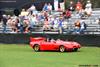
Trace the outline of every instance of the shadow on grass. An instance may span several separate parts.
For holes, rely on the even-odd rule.
[[[52,53],[78,53],[83,51],[64,51],[66,52],[54,51],[47,50],[45,51],[39,51],[36,53],[44,52],[45,53],[49,53],[47,52]],[[35,52],[34,49],[33,52]]]

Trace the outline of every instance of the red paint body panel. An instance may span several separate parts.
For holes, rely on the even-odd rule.
[[[30,37],[30,45],[33,49],[34,47],[34,45],[38,44],[40,46],[40,50],[54,50],[58,51],[60,46],[63,45],[66,49],[66,51],[69,51],[74,49],[75,48],[79,48],[77,49],[81,48],[81,45],[79,43],[71,41],[65,41],[61,40],[51,41],[46,41],[46,38],[42,37],[40,37],[34,38]]]

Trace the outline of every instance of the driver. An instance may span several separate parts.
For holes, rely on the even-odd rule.
[[[46,41],[49,42],[49,38],[48,37]]]
[[[53,39],[51,39],[50,42],[55,42],[55,40]]]

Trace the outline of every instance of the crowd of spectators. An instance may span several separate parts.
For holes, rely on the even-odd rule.
[[[87,1],[87,3],[85,7],[85,9],[83,9],[81,2],[77,2],[74,6],[72,1],[71,0],[69,7],[64,11],[59,10],[61,11],[60,12],[58,11],[53,11],[53,8],[51,4],[49,3],[45,3],[44,7],[43,7],[42,11],[37,11],[34,5],[32,5],[29,9],[25,10],[27,9],[22,9],[22,10],[18,16],[16,16],[16,14],[12,16],[10,15],[6,15],[4,14],[2,19],[1,19],[4,29],[3,28],[3,33],[6,33],[7,32],[6,27],[9,26],[11,27],[12,31],[11,33],[27,33],[32,32],[32,31],[36,25],[40,25],[42,27],[42,31],[56,31],[60,30],[58,31],[63,32],[65,28],[66,29],[68,28],[67,23],[67,21],[66,20],[72,17],[73,10],[74,11],[78,12],[76,13],[79,14],[80,18],[82,18],[84,16],[91,16],[92,12],[92,5],[90,1]],[[76,22],[74,24],[75,26],[73,27],[75,27],[73,31],[76,33],[80,34],[80,32],[82,32],[86,29],[86,25],[84,21],[80,22],[80,21],[76,19]],[[56,13],[59,12],[58,14],[53,14]]]

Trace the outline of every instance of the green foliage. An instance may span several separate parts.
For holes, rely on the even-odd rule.
[[[0,44],[0,67],[79,67],[79,65],[99,65],[100,67],[100,48],[96,47],[85,47],[81,48],[78,52],[67,52],[63,53],[57,52],[34,52],[32,48],[31,49],[29,45],[6,45],[2,44],[1,46]]]

